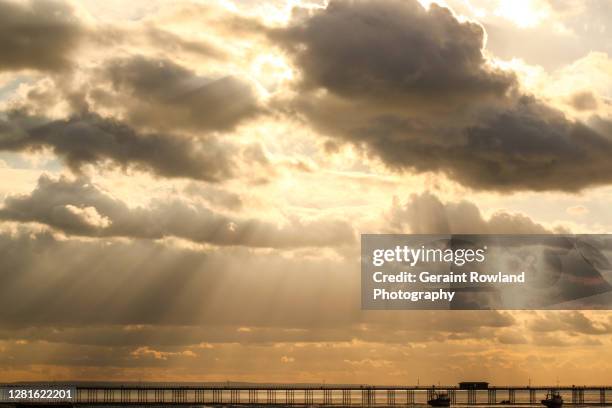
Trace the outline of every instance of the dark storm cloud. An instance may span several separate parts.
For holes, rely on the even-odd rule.
[[[135,168],[151,172],[161,177],[183,177],[206,181],[220,181],[234,176],[236,150],[231,142],[222,140],[220,135],[260,112],[260,107],[251,84],[234,77],[213,79],[200,76],[191,70],[164,59],[151,59],[140,56],[114,59],[93,70],[85,85],[76,91],[69,77],[55,79],[30,90],[22,103],[12,110],[0,113],[0,150],[21,151],[47,147],[67,162],[72,170],[77,171],[85,164],[109,164],[126,169]],[[72,113],[64,119],[53,120],[42,117],[49,107],[66,102]],[[104,117],[98,114],[99,110],[107,112]]]
[[[218,79],[213,79],[197,75],[194,71],[179,65],[169,60],[149,58],[140,56],[111,60],[100,69],[98,81],[109,81],[113,92],[109,93],[102,89],[94,90],[91,95],[94,101],[110,108],[119,109],[130,123],[162,129],[187,129],[206,132],[230,130],[245,119],[255,116],[260,110],[253,87],[245,81],[231,76]]]
[[[21,2],[2,0],[0,4],[0,71],[5,70],[33,69],[49,71],[55,71],[67,68],[70,64],[70,56],[78,44],[83,28],[69,5],[63,2],[47,0],[32,0]]]
[[[176,198],[152,201],[149,208],[140,207],[131,209],[123,202],[114,198],[83,178],[72,181],[62,178],[54,180],[42,175],[36,189],[29,195],[9,196],[0,210],[0,218],[14,221],[43,223],[71,234],[90,236],[117,236],[156,239],[171,235],[196,242],[220,245],[241,245],[255,247],[277,247],[288,248],[306,246],[333,246],[352,243],[354,239],[352,228],[345,222],[337,220],[317,220],[308,222],[292,221],[285,226],[279,227],[271,223],[254,219],[231,218],[213,211],[206,207]]]
[[[612,135],[573,121],[534,97],[520,94],[516,77],[490,67],[482,54],[483,32],[480,26],[469,22],[461,23],[446,9],[433,4],[428,11],[415,1],[375,0],[332,0],[327,8],[308,15],[296,15],[290,27],[271,31],[270,38],[287,51],[302,74],[301,90],[291,101],[278,101],[278,106],[305,118],[322,133],[353,143],[380,158],[391,168],[399,171],[438,172],[469,187],[493,190],[552,190],[575,191],[588,187],[612,182],[612,165],[608,159],[612,153]]]
[[[579,122],[568,120],[562,113],[528,97],[521,97],[513,108],[483,115],[482,120],[463,130],[462,135],[465,139],[461,155],[454,161],[452,149],[446,151],[448,160],[447,171],[463,183],[477,187],[504,189],[556,190],[575,191],[591,186],[612,183],[612,162],[608,159],[612,153],[612,133],[602,133]]]
[[[395,205],[391,213],[390,222],[402,232],[407,226],[411,233],[420,234],[443,234],[447,233],[464,234],[543,234],[552,232],[523,214],[512,214],[504,212],[496,212],[488,220],[483,217],[480,210],[474,203],[464,200],[459,202],[443,203],[436,195],[427,192],[422,194],[413,194],[404,205]]]
[[[324,88],[341,97],[363,99],[391,104],[396,103],[434,104],[447,103],[449,98],[468,99],[473,97],[502,96],[514,83],[514,76],[487,67],[481,51],[484,33],[480,26],[471,22],[459,23],[448,9],[433,4],[427,11],[416,1],[385,0],[343,1],[333,0],[326,9],[288,28],[272,32],[271,37],[291,53],[304,77],[303,84],[305,88]]]
[[[116,166],[124,168],[135,168],[150,171],[157,175],[167,177],[183,177],[209,181],[216,181],[228,178],[232,175],[232,147],[215,139],[203,137],[198,138],[158,133],[140,133],[118,121],[101,117],[93,113],[84,113],[65,120],[50,120],[30,116],[22,111],[14,111],[7,114],[4,120],[0,119],[0,149],[12,151],[32,150],[48,146],[76,172],[83,164],[99,164],[109,161]]]
[[[351,134],[351,141],[365,143],[391,167],[399,169],[407,169],[419,172],[439,171],[467,186],[477,188],[497,190],[531,190],[540,191],[551,190],[578,191],[586,187],[612,183],[612,162],[608,159],[612,154],[612,135],[598,131],[579,122],[569,120],[560,112],[530,97],[520,97],[511,109],[482,109],[472,124],[461,126],[445,124],[443,118],[437,123],[426,124],[415,121],[404,121],[398,118],[382,118]]]

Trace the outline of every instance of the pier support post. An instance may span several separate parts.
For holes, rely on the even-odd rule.
[[[323,404],[326,405],[331,405],[332,403],[332,390],[326,389],[324,389],[323,392]]]
[[[530,389],[529,392],[529,398],[530,404],[535,404],[536,402],[536,390],[532,389]]]
[[[468,392],[468,405],[475,405],[476,403],[476,390],[472,389],[469,389]]]
[[[267,392],[267,399],[266,399],[268,404],[275,404],[276,402],[276,391],[272,389],[268,389]]]
[[[516,390],[514,389],[509,389],[509,400],[511,404],[514,404],[516,400]]]
[[[287,389],[285,395],[285,399],[286,405],[293,405],[294,403],[294,390],[292,389]]]
[[[235,389],[231,389],[233,390],[230,390],[230,403],[233,404],[239,404],[240,402],[240,395],[239,390]]]
[[[601,405],[605,405],[606,403],[606,391],[603,387],[601,390],[600,388],[600,403]]]
[[[305,389],[307,390],[304,390],[304,401],[306,405],[313,405],[313,390],[309,389]]]
[[[163,403],[164,401],[164,390],[160,389],[155,389],[154,392],[154,398],[156,403]]]
[[[172,402],[175,403],[181,403],[186,402],[186,390],[178,389],[174,389],[176,390],[172,390]],[[125,396],[127,397],[124,401],[123,392],[122,394],[122,402],[129,402],[129,396]]]
[[[205,391],[200,389],[199,389],[195,391],[195,402],[198,403],[204,403],[205,401]]]
[[[390,405],[395,405],[395,390],[390,390],[387,390],[387,405],[392,406]]]
[[[107,403],[111,403],[114,402],[114,398],[113,397],[114,395],[113,390],[107,389],[105,389],[103,393],[103,401]]]
[[[453,388],[453,390],[449,390],[450,403],[452,404],[456,404],[456,392]]]
[[[257,390],[251,389],[248,392],[248,398],[249,404],[256,404],[258,401],[258,397]]]
[[[362,389],[362,405],[365,406],[371,406],[375,404],[374,390],[367,388],[366,389]]]
[[[406,394],[407,405],[414,405],[415,403],[415,394],[414,390],[406,390]]]
[[[88,389],[87,392],[87,402],[91,403],[93,402],[97,402],[97,389]]]
[[[573,386],[572,389],[572,403],[575,404],[583,404],[584,402],[584,389],[580,388],[577,388]]]
[[[488,392],[488,404],[496,404],[496,390],[494,389],[489,389]]]
[[[139,403],[146,403],[148,400],[148,394],[146,389],[138,389],[137,394],[137,399]]]
[[[349,390],[342,390],[342,402],[343,406],[347,406],[351,404],[351,391]]]
[[[213,389],[212,396],[213,396],[212,401],[213,404],[222,404],[223,402],[222,394],[222,390],[218,389]]]
[[[130,390],[124,389],[122,388],[120,392],[120,399],[121,403],[129,403],[130,401]]]

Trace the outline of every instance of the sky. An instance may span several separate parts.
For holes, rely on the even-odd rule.
[[[612,314],[600,311],[362,311],[360,305],[359,234],[366,233],[609,233],[612,229],[612,42],[612,4],[607,0],[302,0],[105,1],[0,1],[0,381],[49,380],[313,382],[371,384],[451,384],[469,379],[501,384],[612,383]]]

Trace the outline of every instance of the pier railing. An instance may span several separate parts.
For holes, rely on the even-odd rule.
[[[239,406],[243,405],[260,406],[266,405],[289,406],[390,407],[426,405],[429,400],[440,394],[448,394],[452,405],[466,406],[487,405],[539,405],[550,391],[560,392],[565,404],[580,405],[604,405],[612,403],[612,386],[492,386],[482,389],[463,389],[457,386],[374,386],[370,385],[310,386],[299,385],[195,386],[170,385],[166,386],[152,385],[97,385],[95,386],[76,386],[72,400],[64,403],[71,405],[182,405]],[[36,400],[37,404],[46,402]],[[20,401],[26,405],[29,401]]]

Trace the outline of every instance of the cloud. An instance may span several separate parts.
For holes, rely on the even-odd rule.
[[[54,238],[50,233],[37,233],[22,226],[22,231],[0,233],[0,307],[7,312],[0,315],[0,345],[7,347],[1,361],[11,366],[9,373],[13,379],[19,370],[35,373],[33,365],[43,364],[45,375],[59,367],[69,372],[60,377],[81,378],[84,374],[79,367],[88,367],[89,379],[98,376],[120,380],[128,372],[167,363],[165,375],[183,379],[185,374],[197,376],[202,366],[214,366],[234,380],[236,375],[267,375],[271,361],[281,366],[281,356],[294,357],[300,371],[327,373],[328,369],[320,364],[336,367],[345,360],[360,362],[367,355],[372,361],[389,360],[402,367],[406,361],[422,370],[432,370],[431,355],[447,360],[450,356],[468,362],[501,330],[519,325],[521,320],[506,312],[412,311],[384,314],[359,310],[358,262],[336,258],[316,260],[305,256],[280,257],[278,251],[266,251],[264,255],[245,248],[215,248],[198,251],[142,240]],[[13,340],[29,340],[29,345],[18,347]],[[145,370],[152,380],[158,372]],[[423,347],[432,352],[424,358]],[[497,349],[496,359],[506,350]],[[214,346],[200,347],[203,342]],[[117,371],[106,372],[110,366]]]
[[[156,239],[171,236],[182,238],[196,242],[220,245],[239,245],[257,247],[274,247],[287,248],[307,246],[335,246],[353,243],[354,233],[350,225],[344,221],[319,219],[310,221],[291,220],[283,226],[255,219],[230,218],[201,205],[177,198],[162,200],[152,200],[149,207],[130,208],[124,203],[101,190],[84,177],[73,181],[63,178],[55,180],[44,175],[39,178],[37,187],[30,195],[8,196],[0,210],[0,218],[13,221],[42,223],[70,234],[100,237],[126,237]]]
[[[561,112],[551,108],[531,97],[520,97],[512,107],[504,109],[490,108],[481,110],[470,123],[452,123],[446,117],[431,121],[397,116],[381,116],[365,122],[358,119],[352,121],[359,127],[342,129],[341,137],[353,143],[366,146],[368,151],[378,156],[392,169],[419,172],[440,172],[464,185],[477,189],[505,191],[525,190],[542,191],[554,190],[575,192],[593,186],[608,184],[612,181],[611,165],[608,158],[612,153],[612,139],[604,132],[606,120],[602,120],[599,130],[567,119]]]
[[[527,344],[528,341],[524,334],[516,330],[506,330],[499,333],[496,339],[502,344],[516,345],[521,344]]]
[[[218,188],[213,185],[203,183],[189,182],[186,186],[183,191],[186,195],[201,198],[214,206],[231,210],[239,210],[243,208],[244,202],[240,195],[224,189]]]
[[[85,164],[103,164],[108,161],[114,166],[126,169],[133,168],[150,171],[159,176],[168,177],[182,177],[208,181],[217,181],[232,177],[232,147],[211,137],[193,137],[159,133],[141,133],[119,121],[87,112],[73,116],[64,120],[50,120],[29,115],[22,111],[12,111],[7,114],[5,120],[0,119],[0,149],[12,151],[34,150],[44,147],[52,148],[54,153],[65,160],[70,168],[77,172]]]
[[[160,177],[175,178],[188,178],[210,182],[216,182],[234,177],[238,161],[242,161],[236,143],[222,137],[241,123],[262,111],[252,86],[246,81],[230,76],[215,79],[198,75],[193,71],[168,60],[135,56],[112,59],[78,76],[65,75],[43,80],[29,86],[24,98],[12,101],[0,115],[0,150],[25,151],[47,147],[66,162],[73,171],[78,173],[85,164],[99,165],[148,171]]]
[[[603,319],[599,318],[592,319],[583,312],[579,311],[573,311],[562,314],[540,314],[534,319],[529,322],[528,328],[535,333],[543,333],[561,332],[569,334],[577,334],[600,335],[612,334],[612,318],[608,317]]]
[[[71,6],[64,2],[49,0],[29,0],[22,2],[3,0],[0,4],[0,70],[11,70],[32,69],[44,71],[53,71],[64,70],[70,66],[70,59],[78,44],[84,29]]]
[[[582,123],[569,120],[560,112],[545,105],[530,97],[521,97],[512,109],[485,113],[480,121],[464,129],[461,133],[464,142],[458,145],[453,159],[452,146],[447,146],[440,154],[447,164],[447,171],[464,184],[476,187],[503,190],[534,190],[538,191],[553,190],[578,191],[587,187],[612,183],[609,171],[612,167],[608,158],[612,151],[612,140],[609,135],[600,132]]]
[[[167,360],[168,358],[181,357],[194,357],[198,356],[191,350],[187,350],[175,352],[159,351],[151,348],[147,346],[142,346],[144,347],[139,347],[130,353],[134,358],[141,358],[152,357],[159,360]]]
[[[607,27],[612,16],[612,6],[605,0],[549,0],[507,1],[471,0],[467,2],[460,0],[446,0],[449,5],[460,14],[476,17],[487,31],[487,49],[497,57],[505,60],[520,59],[532,65],[542,66],[549,71],[571,63],[591,51],[612,52]]]
[[[231,76],[215,79],[197,75],[194,71],[179,65],[167,59],[158,59],[137,55],[114,59],[105,63],[94,80],[98,83],[109,82],[111,88],[110,92],[101,87],[95,88],[90,95],[97,104],[108,109],[117,109],[120,115],[133,125],[151,127],[158,129],[186,129],[202,132],[230,130],[245,119],[253,117],[261,111],[253,87],[247,81]]]
[[[325,9],[305,18],[296,18],[294,24],[287,28],[271,31],[271,38],[290,52],[303,77],[302,86],[306,89],[322,88],[341,97],[382,103],[387,106],[400,103],[416,106],[461,101],[475,97],[502,96],[514,85],[514,76],[491,68],[487,65],[481,50],[485,33],[480,26],[472,22],[459,23],[449,10],[433,3],[428,11],[416,1],[381,0],[352,1],[333,0]]]
[[[227,56],[223,49],[201,39],[194,40],[190,38],[185,38],[177,34],[167,30],[150,25],[144,31],[144,37],[149,41],[151,45],[164,49],[166,52],[175,54],[184,52],[206,57],[210,57],[218,59],[225,59]],[[124,34],[129,37],[138,33],[128,32]]]
[[[95,208],[91,206],[85,207],[79,207],[69,204],[62,207],[58,207],[58,218],[61,224],[69,224],[74,221],[76,225],[70,226],[75,229],[87,226],[94,229],[97,228],[107,228],[111,223],[108,218],[100,215]]]
[[[584,91],[582,92],[578,92],[572,95],[569,101],[570,105],[576,109],[580,111],[589,110],[596,110],[598,106],[598,102],[592,92]]]
[[[516,75],[493,68],[483,55],[483,29],[475,23],[459,22],[450,11],[434,4],[427,10],[415,1],[375,0],[358,1],[332,0],[327,8],[306,15],[297,13],[290,27],[270,31],[270,37],[291,56],[302,77],[295,95],[275,101],[278,108],[302,118],[324,134],[353,144],[381,159],[389,168],[400,171],[441,173],[464,185],[478,189],[506,191],[525,190],[545,191],[550,190],[575,191],[612,182],[612,169],[608,158],[612,152],[612,138],[606,132],[569,119],[562,113],[533,96],[521,94]]]
[[[358,281],[348,278],[356,273],[357,269],[349,271],[347,262],[333,258],[319,259],[286,256],[277,251],[255,252],[250,248],[228,247],[193,250],[146,240],[78,239],[73,238],[59,239],[48,233],[38,233],[25,228],[18,231],[0,233],[0,274],[3,284],[0,290],[0,306],[7,311],[0,316],[1,328],[37,326],[124,325],[200,325],[211,330],[199,330],[191,334],[188,328],[158,332],[162,336],[176,342],[182,335],[196,343],[222,341],[226,338],[248,341],[267,341],[281,332],[236,332],[237,327],[297,328],[301,327],[335,329],[334,336],[347,336],[337,325],[352,325],[360,314]],[[152,332],[148,330],[118,333],[120,343],[134,336],[142,340]],[[303,339],[303,333],[283,333],[284,339]],[[55,333],[61,337],[70,333]]]
[[[426,192],[421,194],[413,194],[404,205],[394,204],[390,216],[391,225],[395,226],[399,231],[403,231],[407,228],[413,234],[459,233],[482,234],[543,234],[553,232],[522,214],[513,214],[501,211],[494,213],[489,219],[485,219],[480,210],[474,203],[466,200],[444,203],[434,194]]]
[[[454,311],[408,311],[385,315],[360,310],[358,263],[335,258],[317,259],[296,255],[290,258],[273,249],[264,255],[245,248],[216,248],[199,251],[143,240],[83,240],[71,238],[56,239],[52,234],[23,229],[17,232],[0,234],[0,274],[3,284],[0,288],[0,305],[6,312],[0,315],[0,345],[4,339],[28,339],[34,344],[62,344],[132,350],[146,345],[155,350],[196,346],[200,355],[202,341],[211,344],[232,343],[244,345],[283,343],[349,342],[386,344],[384,348],[410,344],[444,342],[450,335],[480,341],[486,333],[518,325],[518,320],[507,312],[489,311],[468,312]]]

